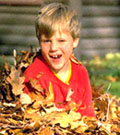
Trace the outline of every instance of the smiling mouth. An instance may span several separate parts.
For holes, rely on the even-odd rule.
[[[53,55],[55,56],[50,56],[50,58],[54,59],[58,59],[63,55]]]

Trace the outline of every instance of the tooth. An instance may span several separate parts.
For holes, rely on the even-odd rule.
[[[57,58],[57,56],[52,56],[55,58]]]

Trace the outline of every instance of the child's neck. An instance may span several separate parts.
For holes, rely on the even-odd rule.
[[[68,84],[69,82],[69,80],[71,76],[71,63],[69,59],[69,64],[68,69],[67,69],[63,72],[61,71],[57,73],[54,73],[58,79],[59,79],[65,83]]]

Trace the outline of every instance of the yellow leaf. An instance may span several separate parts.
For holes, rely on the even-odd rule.
[[[53,89],[51,81],[49,84],[49,94],[47,95],[47,99],[52,102],[54,101],[54,96]]]
[[[71,101],[71,95],[73,94],[73,90],[71,89],[69,89],[68,92],[66,99],[66,101]]]
[[[45,128],[41,130],[38,134],[39,135],[54,135],[54,131],[49,128],[51,127],[45,127]]]
[[[25,114],[24,118],[29,119],[33,120],[32,121],[36,122],[41,120],[41,116],[39,112],[36,112],[35,111],[26,113]]]
[[[88,127],[86,126],[80,126],[74,131],[77,133],[84,133],[86,129],[87,131]]]
[[[28,94],[24,93],[22,93],[20,97],[20,102],[23,104],[31,104],[32,102],[31,98]]]
[[[19,123],[15,120],[11,118],[8,118],[9,121],[14,124],[18,124]]]

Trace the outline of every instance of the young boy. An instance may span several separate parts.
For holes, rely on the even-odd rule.
[[[80,26],[79,21],[75,12],[69,7],[65,5],[58,3],[53,3],[47,5],[41,9],[38,16],[36,20],[36,34],[40,45],[41,51],[41,53],[35,59],[33,63],[29,66],[25,72],[26,79],[25,80],[25,92],[27,93],[33,91],[34,91],[29,82],[29,78],[37,79],[42,88],[46,90],[48,93],[49,89],[49,86],[52,85],[54,96],[54,102],[57,108],[64,108],[70,101],[71,100],[75,102],[77,104],[79,104],[79,108],[78,108],[77,112],[80,112],[82,116],[87,116],[94,117],[95,115],[91,104],[92,100],[91,89],[89,80],[88,73],[85,67],[72,56],[73,49],[77,47],[79,42],[80,28]],[[37,77],[40,73],[41,77]],[[68,94],[70,94],[69,99],[68,98]],[[71,90],[71,95],[70,93]]]

